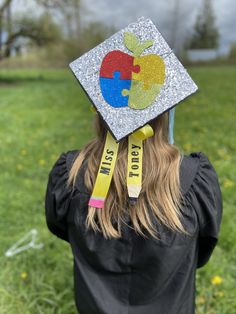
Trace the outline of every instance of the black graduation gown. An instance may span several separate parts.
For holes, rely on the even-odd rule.
[[[51,232],[60,238],[70,243],[74,258],[74,289],[76,305],[80,314],[189,314],[194,313],[195,305],[195,269],[207,263],[217,242],[222,214],[222,206],[221,193],[216,173],[212,165],[203,153],[193,153],[183,158],[180,169],[180,176],[181,188],[184,195],[184,203],[182,207],[184,225],[191,234],[191,236],[170,232],[162,226],[158,226],[161,240],[151,238],[145,239],[138,235],[130,227],[123,225],[123,238],[107,240],[99,233],[95,233],[91,230],[86,231],[85,224],[89,195],[86,190],[83,180],[84,167],[82,167],[78,175],[75,189],[65,187],[72,162],[80,151],[70,151],[66,153],[62,153],[50,172],[45,201],[47,226]]]

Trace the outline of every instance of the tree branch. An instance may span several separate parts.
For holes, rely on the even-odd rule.
[[[5,1],[0,8],[0,17],[2,15],[5,10],[10,4],[12,1],[13,0],[5,0]]]

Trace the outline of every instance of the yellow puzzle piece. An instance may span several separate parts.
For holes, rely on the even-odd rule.
[[[152,87],[152,85],[159,84],[157,85],[161,85],[164,83],[165,77],[165,64],[163,60],[160,56],[153,54],[149,54],[151,55],[147,55],[139,57],[135,57],[134,60],[134,65],[139,65],[140,67],[140,72],[138,73],[132,73],[132,80],[142,81],[144,85],[143,86],[144,89],[148,89]]]

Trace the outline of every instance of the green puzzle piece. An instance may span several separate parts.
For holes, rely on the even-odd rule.
[[[123,89],[122,94],[124,96],[129,96],[128,106],[133,109],[144,109],[153,103],[159,93],[162,86],[162,84],[154,84],[148,89],[144,89],[143,87],[143,83],[144,82],[140,81],[133,80],[131,84],[131,90]]]

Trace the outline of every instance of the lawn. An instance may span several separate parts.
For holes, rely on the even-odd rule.
[[[0,314],[7,314],[72,314],[76,313],[74,302],[72,256],[69,245],[50,234],[45,224],[44,209],[44,197],[48,173],[61,152],[79,148],[92,137],[91,119],[93,115],[89,109],[89,102],[69,70],[0,70],[0,147],[0,172],[0,218]],[[235,91],[236,67],[204,67],[189,69],[200,90],[195,96],[191,97],[177,108],[175,135],[176,142],[185,153],[201,151],[207,154],[218,173],[224,198],[224,213],[219,243],[209,263],[197,272],[197,314],[236,314],[236,234],[235,230],[236,216],[234,210],[236,203],[235,183],[236,175],[236,95]],[[11,257],[5,257],[4,252],[33,227],[39,231],[39,241],[45,245],[40,250],[31,249]]]

